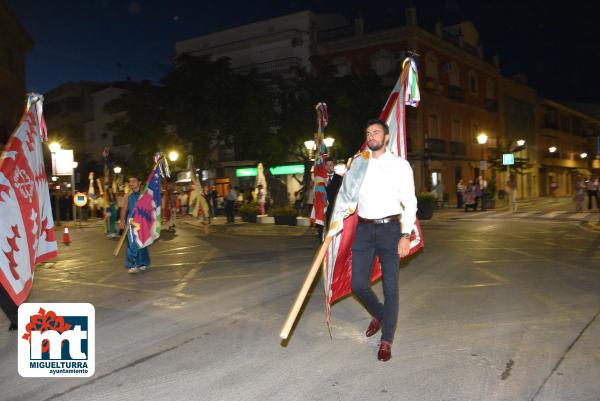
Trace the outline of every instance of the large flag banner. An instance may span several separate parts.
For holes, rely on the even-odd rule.
[[[356,212],[358,200],[358,193],[368,165],[368,154],[365,143],[353,160],[349,170],[356,169],[352,174],[346,174],[339,192],[337,196],[328,234],[333,237],[328,248],[324,264],[324,280],[327,310],[327,320],[331,330],[329,311],[329,306],[339,299],[351,293],[352,258],[351,249],[355,234],[358,216]],[[387,150],[404,159],[407,157],[406,140],[405,105],[418,106],[420,99],[418,84],[418,73],[416,64],[413,59],[407,58],[403,63],[402,73],[384,107],[379,117],[388,124],[390,133]],[[411,247],[410,254],[414,254],[425,245],[418,220],[411,235]],[[381,277],[381,269],[377,260],[372,271],[371,282],[375,281]]]
[[[322,226],[326,225],[327,200],[326,187],[327,174],[325,165],[325,161],[327,156],[327,149],[324,143],[324,130],[328,123],[328,115],[326,103],[319,103],[316,105],[318,129],[316,137],[316,151],[314,169],[314,177],[313,188],[314,194],[313,207],[311,211],[311,222]]]
[[[131,228],[128,234],[132,236],[131,240],[135,242],[140,249],[149,246],[160,236],[161,226],[161,189],[160,180],[163,169],[162,163],[166,163],[162,157],[157,161],[155,166],[148,177],[146,186],[136,203],[132,216]]]
[[[26,300],[32,286],[35,265],[47,261],[57,255],[57,244],[55,238],[54,226],[46,173],[45,173],[42,143],[47,137],[42,105],[43,99],[40,95],[31,94],[28,98],[26,110],[17,128],[10,138],[0,159],[0,283],[14,304],[18,306]]]

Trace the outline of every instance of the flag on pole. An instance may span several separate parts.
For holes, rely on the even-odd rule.
[[[150,245],[160,236],[161,224],[161,189],[160,182],[161,176],[169,176],[167,162],[162,156],[156,155],[156,163],[147,180],[146,186],[136,202],[132,216],[131,228],[128,234],[132,236],[132,240],[140,249]]]
[[[313,193],[314,193],[313,207],[311,211],[311,222],[322,226],[326,226],[327,197],[326,188],[327,173],[325,165],[325,160],[327,156],[327,149],[324,143],[324,130],[328,123],[328,118],[327,105],[324,103],[318,103],[316,106],[318,129],[315,139],[316,149],[314,168]]]
[[[355,234],[358,217],[356,212],[358,201],[358,193],[368,165],[368,154],[365,143],[352,161],[350,168],[353,174],[346,174],[336,199],[328,234],[333,237],[326,254],[324,266],[324,281],[327,306],[326,310],[328,324],[331,331],[329,306],[339,299],[351,293],[352,258],[351,249]],[[418,106],[420,100],[417,65],[412,58],[407,58],[403,63],[402,73],[384,107],[380,119],[389,125],[389,141],[386,149],[402,159],[407,159],[406,140],[405,105]],[[414,254],[425,245],[418,220],[411,235],[411,247],[410,254]],[[381,277],[381,270],[377,260],[372,271],[371,283]]]
[[[47,261],[57,255],[57,244],[55,238],[54,225],[41,142],[47,139],[46,125],[43,116],[43,96],[29,93],[26,110],[17,128],[10,138],[0,159],[0,282],[4,290],[16,306],[22,304],[28,296],[32,286],[35,265]]]

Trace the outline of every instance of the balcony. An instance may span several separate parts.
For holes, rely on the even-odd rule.
[[[234,69],[236,72],[241,74],[248,73],[253,70],[260,74],[269,73],[275,74],[284,72],[288,71],[293,67],[300,67],[302,64],[302,59],[295,57],[288,57],[280,59],[265,62],[247,65],[238,67]]]
[[[448,98],[455,100],[464,101],[465,97],[464,91],[461,87],[450,85],[449,85],[447,89],[447,94]]]
[[[456,142],[452,141],[451,143],[450,141],[450,154],[454,156],[464,157],[466,154],[466,146],[464,143],[460,142]]]
[[[497,100],[493,99],[485,99],[484,104],[485,109],[492,112],[497,112],[498,110],[498,104]]]
[[[425,139],[425,151],[429,153],[444,154],[446,153],[445,146],[445,141],[442,139],[432,138],[428,138],[430,139]]]

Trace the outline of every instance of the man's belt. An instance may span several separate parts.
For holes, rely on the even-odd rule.
[[[385,224],[395,222],[399,222],[399,215],[392,215],[394,216],[390,216],[378,219],[369,219],[363,218],[359,216],[358,218],[358,222],[364,224]]]

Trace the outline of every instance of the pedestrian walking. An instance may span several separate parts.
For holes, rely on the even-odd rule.
[[[480,204],[480,209],[481,211],[485,211],[485,202],[484,204],[485,191],[487,187],[487,181],[480,175],[479,175],[475,182],[476,201],[475,210],[476,212],[477,208],[477,204],[481,203]]]
[[[467,212],[471,207],[475,212],[476,210],[476,205],[477,207],[476,198],[476,188],[473,182],[473,180],[469,180],[465,188],[464,199],[464,211]]]
[[[391,348],[397,324],[399,296],[398,297],[399,260],[409,254],[410,246],[410,235],[414,228],[417,205],[412,168],[409,163],[386,150],[386,143],[389,139],[389,128],[382,120],[369,120],[366,125],[366,137],[368,148],[368,167],[359,190],[358,201],[358,221],[355,238],[352,247],[352,290],[373,318],[366,332],[367,337],[374,336],[381,328],[382,332],[378,355],[379,360],[386,361],[391,358]],[[380,258],[384,299],[383,305],[370,287],[371,272],[376,257]]]
[[[592,199],[595,199],[596,205],[597,210],[600,208],[599,201],[600,201],[598,193],[599,187],[599,181],[597,177],[592,176],[587,180],[586,184],[588,195],[588,209],[592,209],[592,205],[593,203]]]
[[[108,204],[106,208],[105,214],[105,220],[107,228],[107,238],[114,238],[118,237],[117,229],[117,225],[118,217],[116,203],[117,202],[115,193],[114,193],[112,188],[109,187],[107,190],[107,194]]]
[[[219,214],[218,213],[219,209],[218,204],[218,200],[219,196],[218,191],[217,191],[215,186],[211,186],[211,192],[210,192],[212,203],[212,207],[213,217],[214,217]]]
[[[554,201],[556,201],[556,193],[558,189],[558,182],[553,178],[551,179],[550,188],[550,194]]]
[[[459,179],[459,180],[456,186],[457,207],[460,210],[463,206],[463,202],[464,198],[465,186],[462,179]]]
[[[585,197],[586,184],[585,183],[581,177],[579,177],[575,185],[575,195],[576,211],[581,213],[583,209],[583,205]]]
[[[235,223],[235,203],[238,196],[237,191],[237,187],[230,187],[229,191],[225,199],[225,208],[227,219],[227,223]]]
[[[127,239],[127,250],[125,264],[128,273],[136,273],[147,270],[150,265],[150,260],[148,248],[149,247],[139,248],[135,242],[132,235],[128,232]],[[137,201],[141,194],[140,190],[141,182],[139,178],[134,176],[135,177],[130,177],[128,182],[131,192],[124,197],[120,217],[120,221],[119,225],[120,229],[124,229],[126,224],[133,216],[133,212]],[[134,228],[131,226],[130,230]]]

